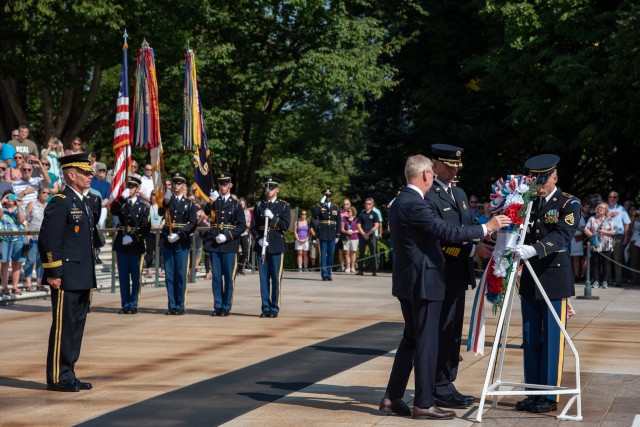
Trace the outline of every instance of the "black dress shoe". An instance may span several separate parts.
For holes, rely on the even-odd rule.
[[[276,318],[278,317],[278,313],[276,312],[271,312],[269,315],[270,318]]]
[[[530,396],[516,403],[515,408],[518,411],[531,411],[532,406],[538,401],[538,397],[536,396]]]
[[[220,316],[225,317],[229,316],[230,312],[228,310],[224,309],[222,311],[221,309]]]
[[[75,383],[81,391],[82,390],[91,390],[92,388],[92,384],[87,382],[83,382],[76,377],[75,379]]]
[[[177,313],[174,310],[170,309],[166,311],[165,314],[166,315],[174,315]]]
[[[183,315],[185,314],[185,310],[175,310],[174,313],[176,315]]]
[[[121,308],[118,313],[119,314],[129,314],[130,312],[131,311],[127,308]]]
[[[137,314],[138,310],[137,308],[131,308],[130,310],[129,308],[129,313],[127,314]]]
[[[328,279],[326,277],[322,277],[322,281],[327,281]]]
[[[57,382],[59,383],[47,384],[46,389],[50,391],[69,392],[80,392],[80,387],[76,382],[74,377],[73,379]]]
[[[333,281],[332,277],[327,277],[326,280],[329,281]]]
[[[412,411],[412,418],[414,419],[427,420],[425,419],[444,420],[449,420],[455,418],[455,412],[451,411],[444,410],[435,405],[427,409],[420,408],[414,405]]]
[[[457,393],[451,393],[447,395],[441,395],[435,394],[434,396],[436,405],[439,407],[448,408],[463,409],[469,407],[471,402],[462,398],[458,397]]]
[[[377,276],[377,274],[378,273],[374,272],[373,271],[372,276]]]
[[[531,409],[529,411],[533,413],[545,413],[555,411],[557,410],[557,402],[545,398],[541,398],[531,405]]]
[[[260,318],[268,318],[270,317],[270,313],[264,312],[262,312],[260,316]]]
[[[465,395],[461,394],[458,390],[454,393],[459,399],[469,401],[467,402],[471,403],[475,402],[475,397],[471,395]]]
[[[392,400],[387,397],[383,397],[380,403],[379,410],[384,413],[388,414],[392,414],[394,413],[401,416],[411,416],[411,411],[407,404],[401,399],[396,399]]]
[[[214,310],[211,314],[212,317],[219,316],[221,316],[221,310],[218,309],[214,309]]]
[[[356,275],[362,276],[363,274],[364,273],[360,270],[358,271],[357,271]]]

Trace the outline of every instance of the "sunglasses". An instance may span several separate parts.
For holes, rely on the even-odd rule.
[[[25,168],[20,169],[24,172],[29,172],[33,170],[30,168],[27,169]]]
[[[0,171],[6,171],[7,168],[5,167],[0,167]]]
[[[15,160],[19,159],[23,159],[25,157],[21,156],[14,156],[14,159],[17,159]]]
[[[19,136],[19,134],[14,134],[13,133],[12,138],[18,138]]]

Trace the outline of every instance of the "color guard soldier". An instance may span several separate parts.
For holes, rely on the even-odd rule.
[[[185,315],[185,307],[186,278],[189,252],[191,245],[191,236],[196,228],[197,220],[197,209],[194,203],[186,197],[186,177],[183,173],[177,172],[171,176],[171,190],[166,191],[162,207],[158,209],[159,216],[165,216],[165,223],[161,235],[166,284],[168,296],[168,309],[165,315]]]
[[[290,207],[288,203],[277,198],[280,180],[269,176],[264,182],[265,190],[265,200],[258,203],[255,208],[251,223],[251,232],[257,243],[255,250],[257,254],[260,278],[260,286],[262,302],[262,309],[261,318],[274,318],[278,316],[280,301],[280,288],[282,276],[284,258],[283,253],[287,250],[284,233],[290,226]],[[268,232],[265,237],[265,222],[268,222]],[[262,259],[262,251],[265,247],[265,257]]]
[[[323,281],[332,281],[331,273],[334,256],[335,245],[339,241],[340,233],[342,228],[340,212],[338,206],[331,203],[332,191],[328,189],[323,192],[323,197],[320,202],[316,207],[313,214],[314,223],[318,225],[316,234],[320,241],[321,275]]]
[[[88,158],[88,153],[79,153],[59,158],[66,185],[65,189],[53,197],[45,210],[38,244],[44,270],[43,281],[51,287],[51,298],[53,317],[49,338],[47,360],[47,390],[67,392],[76,392],[93,388],[90,383],[80,381],[75,375],[75,365],[79,357],[85,323],[90,302],[91,289],[96,288],[95,261],[93,246],[93,234],[95,225],[90,209],[84,202],[94,173]]]
[[[118,314],[136,314],[138,310],[138,301],[143,257],[145,252],[145,240],[150,232],[150,215],[149,206],[137,197],[141,183],[140,178],[129,176],[126,182],[126,187],[119,198],[112,203],[110,211],[113,216],[118,216],[119,220],[118,230],[113,243],[113,248],[117,254],[121,302],[121,309]]]
[[[228,173],[222,173],[217,177],[218,193],[214,192],[211,203],[207,203],[204,207],[204,212],[212,217],[211,228],[204,236],[204,250],[210,254],[212,269],[212,285],[214,300],[214,310],[210,316],[228,316],[232,307],[234,283],[237,267],[237,257],[240,241],[240,237],[246,229],[244,211],[239,201],[231,198],[232,175]]]
[[[475,245],[470,242],[457,243],[440,240],[440,244],[445,258],[445,293],[440,317],[438,349],[438,358],[436,367],[435,400],[437,406],[448,408],[468,408],[474,400],[474,396],[461,394],[452,383],[456,380],[460,356],[460,348],[465,306],[465,293],[469,286],[474,289],[476,285],[473,256],[476,252],[487,259],[492,253],[481,244]],[[453,184],[459,169],[463,167],[461,158],[464,148],[446,144],[432,144],[433,170],[436,176],[433,185],[425,197],[426,202],[430,205],[435,213],[449,225],[467,227],[474,224],[473,213],[466,194],[463,189]]]
[[[530,218],[531,225],[528,229],[524,245],[517,246],[517,253],[523,260],[528,259],[561,322],[566,326],[567,314],[567,298],[575,295],[574,282],[569,255],[566,250],[574,235],[581,213],[580,201],[572,195],[562,192],[556,185],[558,178],[556,167],[560,159],[557,155],[545,154],[533,157],[526,161],[525,166],[536,179],[535,184],[539,187],[538,196],[534,198]],[[524,266],[520,284],[521,306],[523,321],[524,379],[527,384],[560,386],[563,362],[564,338],[561,331],[540,292],[528,268]],[[557,410],[558,395],[552,393],[542,396],[530,396],[516,404],[516,410],[543,413]]]

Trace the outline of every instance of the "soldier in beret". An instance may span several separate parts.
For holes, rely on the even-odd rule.
[[[259,260],[260,287],[262,303],[260,318],[277,318],[280,308],[280,290],[284,259],[283,253],[287,250],[284,233],[290,226],[290,204],[278,198],[280,179],[273,177],[269,177],[264,181],[265,199],[257,204],[254,209],[254,214],[251,221],[251,232],[258,244],[255,247],[256,255]],[[267,224],[268,230],[264,229]],[[262,256],[264,247],[264,257]]]
[[[320,202],[314,210],[313,219],[317,229],[316,234],[320,242],[321,276],[323,281],[332,281],[331,273],[334,256],[335,245],[338,243],[342,227],[340,211],[337,205],[331,203],[332,191],[328,189],[323,192],[323,196]]]
[[[51,287],[51,300],[53,316],[48,345],[46,377],[47,375],[47,390],[66,392],[76,392],[93,388],[90,383],[80,381],[75,374],[75,365],[79,357],[85,323],[90,302],[91,289],[96,288],[95,261],[93,247],[93,236],[95,224],[92,213],[85,202],[87,193],[94,173],[87,153],[79,153],[58,158],[66,184],[63,191],[55,195],[45,209],[38,244],[44,270],[43,281]]]
[[[158,210],[159,216],[165,216],[165,223],[161,235],[161,239],[163,250],[163,258],[168,299],[168,309],[165,315],[185,315],[185,307],[186,277],[189,252],[191,245],[191,237],[196,228],[197,220],[197,206],[186,197],[186,176],[179,171],[171,175],[171,190],[166,191],[162,206]]]
[[[142,261],[145,251],[145,240],[151,231],[149,206],[137,196],[141,185],[141,180],[134,176],[128,176],[126,186],[121,195],[112,203],[110,211],[113,216],[118,216],[119,220],[118,230],[113,243],[113,248],[117,254],[121,302],[121,309],[118,314],[136,314],[138,310],[138,297],[140,289],[140,278],[142,266]]]
[[[533,204],[530,219],[531,225],[528,229],[524,245],[517,246],[517,253],[523,260],[528,259],[561,322],[566,326],[567,314],[567,298],[575,295],[574,280],[569,255],[566,250],[575,233],[581,213],[580,201],[570,194],[562,192],[556,184],[558,180],[557,165],[561,159],[555,154],[543,154],[530,158],[524,165],[536,179],[535,183],[539,188],[537,197],[533,199]],[[555,386],[560,386],[563,362],[564,337],[549,308],[543,298],[528,268],[524,267],[520,284],[521,305],[523,324],[524,381],[528,384],[537,384]],[[557,410],[558,394],[549,394],[542,396],[530,396],[516,404],[516,410],[543,413]]]
[[[244,211],[239,201],[231,197],[232,177],[231,173],[220,173],[217,178],[218,192],[214,192],[210,202],[204,206],[204,212],[208,215],[212,215],[211,229],[204,234],[204,249],[209,253],[212,269],[212,286],[214,301],[214,309],[210,316],[229,316],[232,307],[234,283],[237,267],[237,255],[240,242],[240,237],[246,229]]]

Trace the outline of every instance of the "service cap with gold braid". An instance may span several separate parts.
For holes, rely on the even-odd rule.
[[[89,153],[83,152],[69,155],[61,157],[58,160],[63,170],[67,169],[74,168],[87,172],[94,172],[92,165],[89,159]]]
[[[132,187],[136,187],[141,185],[141,181],[139,178],[130,175],[127,179],[126,182],[126,186],[130,188]]]
[[[557,165],[560,161],[560,157],[554,154],[542,154],[530,158],[525,162],[524,166],[529,170],[532,177],[536,178],[536,184],[542,184],[546,183],[551,175],[556,169]]]
[[[217,179],[218,184],[221,185],[226,185],[230,183],[233,177],[232,173],[226,172],[221,172],[223,173],[218,174]]]
[[[433,157],[433,159],[438,160],[448,167],[460,169],[464,167],[463,166],[461,156],[464,150],[463,148],[447,144],[433,144],[431,146]]]
[[[186,175],[184,173],[178,172],[176,172],[172,174],[171,179],[173,183],[182,184],[186,183],[187,181]]]
[[[275,177],[267,177],[264,182],[264,185],[266,189],[273,189],[278,188],[279,184],[281,180]]]

